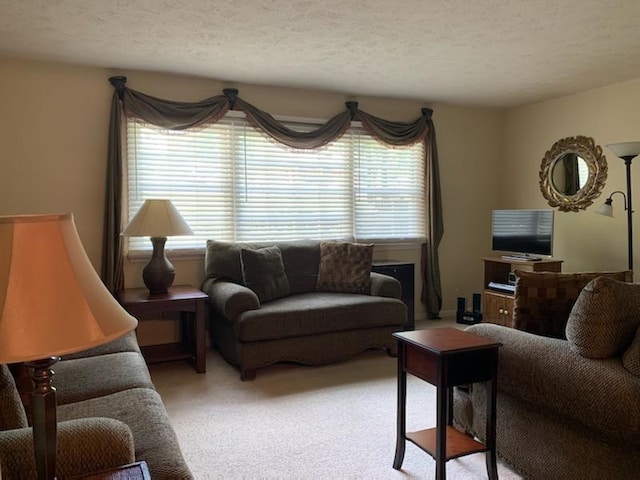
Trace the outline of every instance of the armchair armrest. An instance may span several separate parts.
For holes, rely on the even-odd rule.
[[[401,299],[402,294],[402,287],[400,282],[396,278],[375,272],[371,272],[371,285],[370,294],[373,296],[378,296]]]
[[[57,443],[56,472],[58,478],[69,478],[107,469],[134,462],[135,453],[132,433],[127,425],[118,420],[106,418],[87,418],[60,422],[57,426]],[[37,478],[31,427],[10,430],[0,431],[0,470],[5,478]]]
[[[218,312],[228,319],[233,319],[244,312],[251,310],[256,310],[260,308],[260,302],[257,296],[251,289],[233,282],[219,279],[209,278],[204,281],[202,285],[202,291],[209,295],[209,302],[215,309]]]

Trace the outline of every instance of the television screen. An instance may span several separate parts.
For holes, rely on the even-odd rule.
[[[553,209],[515,209],[513,210],[494,210],[492,216],[492,247],[494,251],[531,255],[538,255],[551,256],[553,248]]]

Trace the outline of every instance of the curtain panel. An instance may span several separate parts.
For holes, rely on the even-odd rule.
[[[164,128],[180,130],[218,122],[230,109],[244,112],[250,124],[256,129],[275,141],[297,149],[311,149],[320,148],[340,138],[348,129],[352,121],[360,121],[367,132],[379,141],[390,146],[406,146],[422,141],[425,145],[426,178],[425,195],[427,202],[427,238],[422,250],[422,274],[424,282],[421,298],[426,307],[428,318],[438,318],[442,303],[438,254],[438,247],[443,234],[443,225],[436,141],[431,109],[423,107],[420,117],[412,122],[393,122],[376,117],[359,109],[357,102],[346,102],[345,109],[314,130],[307,132],[298,132],[287,127],[270,115],[238,97],[238,89],[224,89],[222,95],[213,96],[198,102],[182,102],[166,100],[141,93],[126,86],[126,77],[118,76],[108,79],[115,89],[112,100],[109,134],[103,248],[102,277],[107,288],[114,293],[124,287],[123,262],[123,243],[120,233],[124,227],[123,208],[123,118],[134,117]]]

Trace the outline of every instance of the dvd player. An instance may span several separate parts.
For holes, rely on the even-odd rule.
[[[505,291],[513,293],[515,292],[515,285],[511,284],[507,284],[496,282],[489,282],[488,287],[494,289]]]

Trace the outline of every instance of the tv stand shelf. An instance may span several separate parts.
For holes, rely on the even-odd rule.
[[[513,327],[514,293],[500,289],[494,289],[489,286],[490,283],[507,284],[509,273],[516,270],[561,272],[562,260],[547,258],[536,260],[531,260],[497,257],[486,257],[482,259],[484,263],[483,306],[482,304],[483,321]]]

